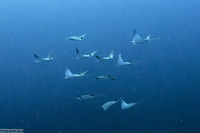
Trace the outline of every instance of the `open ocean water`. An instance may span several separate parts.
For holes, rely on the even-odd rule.
[[[200,0],[125,0],[0,0],[0,55],[1,59],[0,64],[0,133],[7,133],[13,129],[23,129],[23,133],[200,133],[200,45],[199,41],[200,35]],[[81,54],[88,54],[96,50],[98,51],[94,54],[102,57],[108,56],[112,50],[114,53],[114,58],[104,62],[97,62],[95,56],[88,59],[76,59],[76,48],[78,48]],[[133,37],[133,30],[134,28],[141,37],[146,37],[150,34],[152,38],[160,37],[160,40],[154,40],[141,44],[134,45],[130,43]],[[86,76],[70,79],[64,79],[66,67],[73,73],[80,73],[88,70]],[[53,54],[53,61],[35,63],[34,53],[41,57],[46,57],[51,51]],[[142,101],[131,108],[121,110],[121,105],[120,96],[128,103]],[[115,67],[120,53],[124,61],[132,61],[138,62],[135,64]],[[106,111],[104,111],[101,106],[105,103],[116,99],[120,100]],[[99,80],[94,78],[98,75],[112,75],[117,80]],[[78,41],[68,40],[64,38],[72,36],[78,36],[86,33],[85,39]],[[77,99],[78,96],[93,94],[97,98],[85,100]]]

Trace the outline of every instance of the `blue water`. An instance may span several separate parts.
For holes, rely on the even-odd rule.
[[[24,133],[134,133],[199,133],[200,129],[199,125],[200,119],[200,54],[199,50],[200,20],[200,1],[196,0],[176,0],[172,1],[148,0],[76,0],[71,1],[67,0],[0,0],[0,54],[1,58],[0,69],[0,129],[4,128],[9,129],[15,128],[20,129],[24,129]],[[106,80],[104,81],[95,80],[93,76],[82,78],[64,80],[64,72],[67,66],[72,72],[76,73],[88,70],[90,75],[97,74],[110,74],[117,78],[117,81]],[[79,48],[82,53],[86,53],[98,50],[97,55],[102,56],[107,56],[113,49],[114,53],[114,59],[110,61],[102,63],[98,63],[95,58],[84,60],[76,60],[75,48]],[[119,102],[111,107],[105,113],[101,107],[103,103],[122,97],[127,102],[143,101],[132,108],[125,110],[121,110]],[[132,37],[132,31],[135,27],[138,33],[143,37],[150,35],[153,37],[161,37],[163,39],[137,45],[130,44]],[[34,63],[33,52],[43,57],[47,56],[49,52],[53,52],[55,60],[47,63]],[[137,65],[127,66],[116,68],[117,56],[121,53],[124,60],[136,60],[140,62]],[[76,97],[84,94],[90,94],[101,95],[98,100],[78,101]],[[80,35],[87,34],[85,40],[76,42],[67,40],[64,38],[74,35]]]

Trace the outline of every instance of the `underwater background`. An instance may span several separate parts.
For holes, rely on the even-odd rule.
[[[0,54],[1,58],[0,65],[0,128],[13,129],[13,128],[24,129],[24,133],[84,133],[88,132],[97,133],[168,133],[200,133],[200,111],[200,45],[199,41],[200,33],[200,1],[196,0],[161,0],[72,0],[0,0]],[[118,81],[106,80],[95,80],[94,76],[85,77],[73,79],[64,80],[64,73],[67,66],[74,73],[88,70],[90,75],[97,74],[112,74]],[[75,48],[78,48],[82,53],[86,53],[98,50],[97,55],[102,56],[107,56],[113,49],[114,53],[114,59],[107,62],[98,63],[95,58],[83,60],[76,60]],[[126,110],[121,110],[120,103],[115,104],[105,112],[101,107],[105,102],[119,98],[121,97],[127,102],[143,101],[133,107]],[[134,45],[130,43],[132,40],[132,34],[134,27],[143,38],[150,34],[153,37],[161,37],[161,40],[150,41],[143,44]],[[47,56],[50,51],[54,56],[54,60],[47,63],[35,63],[33,54],[36,53],[43,57]],[[135,65],[116,67],[117,57],[121,53],[124,60],[140,61]],[[102,95],[96,100],[76,100],[77,96],[87,94]],[[73,41],[64,39],[69,36],[87,34],[83,41]]]

